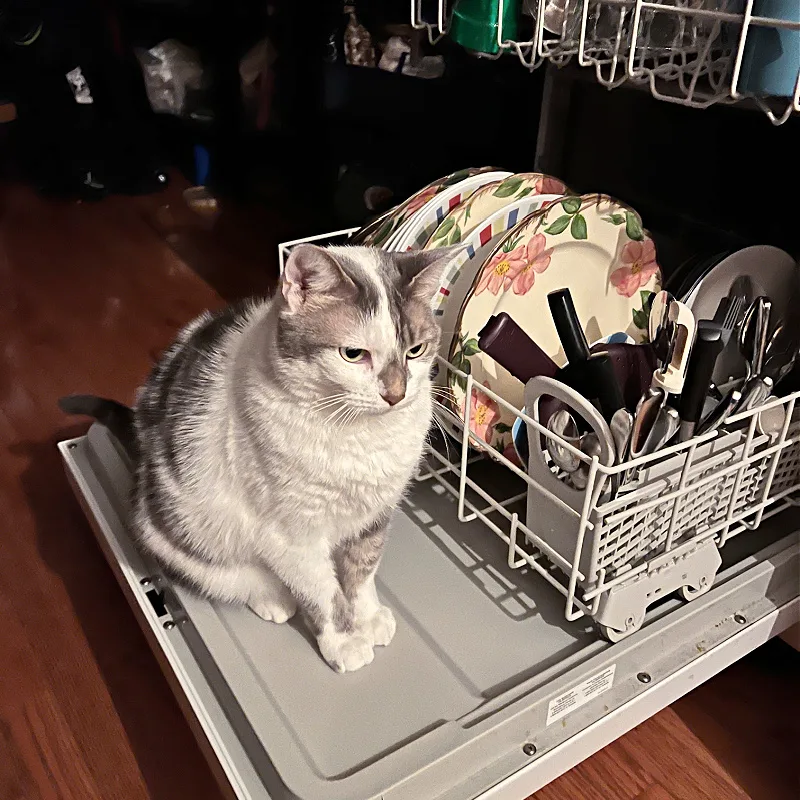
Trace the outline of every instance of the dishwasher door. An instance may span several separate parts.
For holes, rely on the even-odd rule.
[[[279,626],[263,621],[244,608],[209,601],[168,580],[154,563],[136,550],[124,523],[132,476],[125,457],[105,429],[95,424],[85,436],[59,444],[68,476],[115,574],[224,788],[234,797],[268,800],[464,800],[468,798],[522,799],[800,619],[800,515],[795,507],[765,521],[758,530],[737,536],[723,550],[723,565],[711,590],[689,603],[671,596],[649,611],[643,629],[613,645],[601,639],[590,620],[565,621],[563,597],[536,574],[506,567],[506,547],[479,522],[459,523],[454,499],[433,482],[418,484],[396,515],[378,579],[379,592],[399,621],[395,640],[365,670],[338,676],[320,658],[314,642],[298,620]]]

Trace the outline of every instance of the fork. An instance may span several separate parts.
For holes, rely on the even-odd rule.
[[[747,302],[745,296],[741,294],[737,294],[731,300],[722,323],[723,332],[727,332],[729,338],[732,333],[738,326]]]

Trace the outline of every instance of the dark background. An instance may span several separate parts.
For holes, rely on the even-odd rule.
[[[4,175],[32,182],[43,192],[86,197],[155,191],[173,168],[194,179],[193,148],[200,143],[211,153],[209,185],[219,195],[282,209],[308,234],[363,222],[369,213],[362,199],[366,186],[384,184],[398,201],[432,179],[463,167],[489,164],[516,171],[541,169],[562,178],[574,191],[601,191],[636,206],[656,239],[667,275],[690,256],[755,243],[773,243],[798,255],[796,180],[799,118],[775,128],[760,111],[741,107],[686,108],[652,99],[647,91],[626,87],[610,92],[597,84],[586,69],[553,69],[549,102],[542,102],[545,68],[528,73],[512,55],[498,60],[478,59],[448,41],[426,51],[444,54],[447,69],[441,79],[425,80],[345,64],[340,41],[346,19],[338,2],[179,0],[0,0],[0,98],[16,102],[18,121],[0,127]],[[148,48],[171,37],[198,50],[209,81],[193,120],[151,112],[134,48]],[[274,98],[266,129],[256,130],[241,101],[238,60],[265,35],[275,45]],[[407,1],[356,3],[360,20],[371,30],[408,21]],[[77,106],[63,74],[79,62],[96,99],[92,106]],[[549,142],[535,165],[540,114],[548,112]],[[41,32],[31,46],[16,46],[20,32],[41,22]]]

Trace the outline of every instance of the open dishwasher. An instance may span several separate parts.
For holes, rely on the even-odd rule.
[[[640,469],[639,489],[615,498],[606,489],[630,463],[608,468],[593,457],[585,491],[568,491],[548,469],[528,474],[471,432],[468,415],[459,438],[432,438],[410,493],[395,514],[377,581],[379,593],[397,617],[397,635],[368,668],[346,675],[335,674],[318,655],[315,642],[298,619],[281,626],[265,622],[246,608],[211,602],[174,583],[135,548],[124,523],[132,481],[130,462],[112,434],[96,423],[85,436],[59,444],[69,478],[109,562],[223,786],[236,798],[377,800],[522,799],[800,619],[800,422],[794,410],[800,391],[731,418],[731,430],[706,434],[631,463]],[[481,386],[527,424],[531,444],[547,431],[535,418]],[[480,386],[462,371],[467,397]],[[459,369],[439,357],[442,373]]]
[[[342,677],[323,663],[302,624],[269,625],[244,608],[209,602],[167,579],[135,549],[123,522],[132,477],[122,449],[104,428],[95,424],[85,436],[60,443],[66,470],[108,560],[223,786],[236,798],[370,800],[404,798],[523,798],[800,619],[800,513],[789,507],[727,542],[712,588],[688,602],[673,593],[649,608],[643,626],[613,645],[603,640],[589,617],[566,620],[563,595],[526,565],[509,566],[509,546],[478,518],[460,523],[458,487],[449,492],[437,460],[428,469],[440,479],[420,480],[394,518],[387,550],[377,580],[379,592],[395,613],[399,627],[391,647],[380,651],[369,668]],[[482,461],[470,467],[483,487],[499,477],[494,462]],[[532,557],[525,544],[516,544],[517,562]]]
[[[320,659],[315,643],[298,619],[281,626],[265,623],[248,610],[209,601],[170,581],[132,542],[124,522],[133,475],[124,452],[107,430],[96,423],[86,435],[59,444],[67,474],[94,532],[222,786],[239,800],[521,800],[800,619],[800,435],[794,394],[770,402],[779,422],[765,433],[759,413],[742,414],[731,432],[690,441],[644,463],[641,490],[617,499],[603,493],[628,464],[606,469],[594,460],[584,492],[566,495],[545,473],[531,476],[469,434],[469,421],[452,442],[445,436],[430,445],[412,490],[395,515],[376,585],[396,616],[397,632],[390,648],[380,649],[369,668],[338,676]],[[577,23],[544,35],[544,3],[534,2],[535,36],[530,42],[510,42],[497,27],[498,49],[514,51],[528,68],[577,55],[609,87],[627,78],[650,84],[652,94],[696,108],[736,98],[748,29],[771,26],[794,32],[799,24],[752,16],[752,2],[703,6],[694,29],[688,30],[694,7],[684,0],[645,3],[641,0],[591,1],[578,6]],[[654,20],[674,13],[681,39],[692,39],[691,53],[665,48],[662,61],[642,58],[659,54],[648,39]],[[446,32],[447,6],[439,2],[438,26],[421,22],[418,3],[412,2],[412,23],[433,38]],[[538,420],[486,389],[490,398],[526,423],[531,439],[545,433]],[[797,109],[798,79],[793,78],[791,100],[781,107],[759,102],[776,125]],[[543,147],[555,141],[553,115],[543,115],[537,160],[548,159]],[[458,372],[467,398],[474,392],[472,377],[441,358],[439,369]],[[597,40],[597,10],[611,13],[612,32]],[[740,37],[724,36],[728,25],[740,25]],[[549,80],[545,96],[558,111]],[[352,232],[341,231],[315,239],[335,239]]]

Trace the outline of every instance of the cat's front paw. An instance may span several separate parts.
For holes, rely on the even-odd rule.
[[[374,658],[373,646],[368,639],[360,633],[356,632],[351,634],[324,634],[319,637],[318,642],[322,656],[329,665],[338,673],[350,672],[355,671],[371,663]]]
[[[377,646],[385,646],[389,644],[393,638],[396,630],[396,622],[392,611],[388,607],[381,605],[371,617],[360,624],[359,628],[363,634]]]

